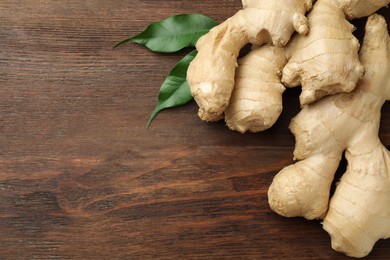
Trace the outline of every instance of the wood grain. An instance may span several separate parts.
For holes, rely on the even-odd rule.
[[[89,0],[84,1],[16,0],[1,0],[0,8],[0,259],[347,259],[344,255],[334,252],[330,247],[330,240],[318,221],[307,221],[300,218],[289,219],[278,216],[269,209],[266,193],[273,176],[283,167],[291,163],[294,139],[288,129],[289,120],[300,110],[297,101],[300,89],[291,89],[284,94],[285,108],[279,121],[272,129],[259,134],[240,134],[228,130],[223,123],[206,124],[198,119],[196,105],[192,103],[176,109],[164,111],[155,120],[150,129],[146,130],[146,123],[155,104],[159,87],[165,76],[178,60],[185,55],[185,51],[172,55],[153,54],[140,46],[131,44],[113,50],[112,46],[117,42],[142,31],[149,23],[179,13],[203,13],[221,22],[240,9],[240,1],[234,0],[107,1]],[[390,146],[390,107],[387,103],[383,109],[380,136],[385,145]],[[367,259],[386,259],[390,253],[390,241],[380,241]],[[383,12],[389,19],[389,10]]]

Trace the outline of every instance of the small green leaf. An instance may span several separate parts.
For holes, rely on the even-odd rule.
[[[197,14],[181,14],[179,15],[175,15],[161,21],[150,24],[145,31],[135,36],[120,42],[114,46],[114,48],[128,42],[134,42],[145,46],[150,50],[155,52],[170,53],[178,51],[186,47],[194,46],[199,38],[206,33],[213,27],[217,25],[217,23],[205,15]]]
[[[187,70],[190,63],[195,57],[198,51],[194,50],[177,63],[175,67],[171,71],[168,76],[164,81],[161,87],[157,105],[152,113],[147,125],[148,128],[152,121],[158,113],[162,110],[167,108],[174,107],[186,104],[193,99],[191,93],[187,80],[186,81]]]

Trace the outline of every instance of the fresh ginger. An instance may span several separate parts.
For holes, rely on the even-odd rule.
[[[287,86],[302,86],[302,92],[300,96],[300,101],[301,105],[309,104],[327,95],[342,92],[349,92],[354,89],[358,80],[362,77],[364,70],[358,59],[359,42],[353,35],[354,26],[346,20],[343,10],[339,8],[335,0],[318,0],[309,14],[308,19],[310,26],[310,30],[308,34],[304,36],[297,35],[291,41],[286,48],[287,57],[289,61],[283,70],[282,82]]]
[[[388,5],[390,2],[390,0],[336,0],[336,1],[338,5],[344,12],[346,16],[349,20],[368,16],[372,14],[381,8]]]
[[[272,46],[257,47],[240,61],[236,73],[234,89],[228,107],[225,111],[225,120],[229,128],[243,133],[247,131],[256,132],[262,131],[271,127],[280,115],[282,108],[282,94],[285,88],[281,83],[281,70],[283,70],[283,76],[282,81],[288,86],[302,85],[301,104],[310,103],[326,95],[342,92],[350,92],[355,86],[357,81],[362,77],[364,70],[358,58],[359,41],[351,34],[355,27],[347,21],[339,3],[334,0],[318,0],[308,16],[310,30],[307,35],[295,35],[285,48],[276,48],[271,52]],[[290,60],[286,66],[286,59]]]
[[[233,16],[221,24],[215,27],[208,33],[199,39],[196,45],[198,52],[197,56],[191,63],[187,72],[187,77],[191,90],[193,96],[199,107],[199,117],[206,121],[215,121],[221,119],[224,111],[228,105],[234,85],[235,73],[237,65],[237,58],[241,49],[248,43],[259,45],[270,43],[279,47],[284,46],[289,40],[292,34],[296,31],[301,34],[306,34],[309,29],[305,13],[311,9],[313,0],[291,0],[287,1],[281,0],[243,0],[244,9],[239,11]]]
[[[250,51],[245,57],[239,59],[235,77],[235,84],[229,104],[225,112],[225,120],[229,128],[243,133],[247,131],[254,132],[262,131],[271,127],[277,120],[282,110],[282,93],[286,90],[280,81],[282,69],[287,62],[283,48],[270,45],[257,46]]]
[[[268,193],[271,209],[284,216],[303,216],[308,219],[324,219],[323,227],[331,236],[333,249],[355,257],[362,257],[368,254],[378,239],[390,237],[390,153],[381,143],[378,137],[381,105],[390,97],[390,42],[385,21],[380,15],[373,15],[369,17],[362,49],[358,55],[359,43],[352,33],[354,28],[347,20],[369,15],[388,4],[390,0],[317,0],[312,11],[305,17],[305,13],[310,10],[314,1],[288,1],[242,0],[244,9],[202,37],[197,43],[198,55],[190,65],[187,75],[192,94],[199,107],[199,116],[206,121],[215,121],[224,117],[229,128],[242,132],[249,131],[256,132],[269,128],[280,114],[284,87],[302,86],[301,102],[302,110],[291,122],[290,127],[297,140],[294,156],[299,162],[285,168],[276,175]],[[336,170],[345,152],[348,163],[348,169],[340,181],[329,203],[330,191]],[[236,62],[240,49],[248,43],[256,45],[247,56]],[[295,29],[298,33],[289,40]]]
[[[390,0],[318,0],[307,19],[304,14],[312,8],[313,0],[275,1],[243,0],[243,9],[223,23],[213,29],[199,40],[196,46],[199,53],[189,67],[187,77],[193,96],[199,107],[199,116],[204,121],[217,121],[224,117],[229,128],[242,132],[250,131],[255,132],[262,131],[272,126],[281,112],[281,97],[284,89],[280,81],[280,66],[276,66],[274,71],[270,71],[268,60],[289,60],[283,71],[282,83],[289,87],[302,85],[301,104],[307,104],[331,94],[352,91],[364,70],[358,59],[359,42],[352,34],[354,28],[346,19],[345,11],[350,19],[369,14],[387,4]],[[299,31],[288,44],[285,51],[274,52],[274,59],[256,46],[255,54],[249,53],[249,57],[243,60],[243,68],[237,67],[237,58],[242,47],[249,43],[260,45],[270,43],[279,49],[288,42],[294,30]],[[268,76],[273,75],[272,85],[278,85],[277,89],[267,83],[267,79],[261,79],[261,74],[267,69]],[[261,51],[268,57],[261,62],[255,61]],[[256,81],[259,89],[254,91]],[[364,4],[368,8],[362,11]],[[285,52],[286,57],[280,58]],[[263,48],[270,49],[269,45]]]
[[[294,157],[300,161],[285,168],[275,176],[268,193],[270,207],[279,214],[290,217],[295,216],[303,216],[309,219],[324,218],[323,227],[331,236],[333,249],[354,257],[365,257],[371,250],[378,239],[390,238],[390,153],[380,142],[378,135],[381,108],[385,101],[390,99],[390,39],[384,18],[378,15],[371,15],[366,25],[366,33],[360,53],[360,59],[366,70],[364,77],[359,82],[354,91],[350,93],[342,93],[326,97],[315,103],[303,107],[302,111],[292,120],[290,127],[296,139],[296,147],[294,151]],[[334,194],[329,202],[331,185],[340,160],[344,152],[348,163],[348,168],[339,182]]]

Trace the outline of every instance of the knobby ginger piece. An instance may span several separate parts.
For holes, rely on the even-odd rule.
[[[364,77],[359,82],[355,90],[350,93],[342,93],[324,98],[312,104],[304,106],[302,110],[292,121],[290,128],[296,139],[296,147],[294,151],[294,157],[300,161],[292,165],[288,166],[276,175],[268,191],[269,203],[272,209],[278,213],[288,217],[303,216],[309,219],[324,218],[323,227],[330,234],[333,248],[353,257],[363,257],[369,254],[377,240],[390,238],[390,154],[380,141],[378,136],[381,108],[385,101],[390,99],[390,39],[384,18],[375,14],[370,16],[366,25],[366,33],[360,53],[360,59],[366,70]],[[347,170],[337,185],[336,190],[328,205],[331,184],[340,160],[344,151],[348,164]]]
[[[262,46],[256,46],[244,57],[239,60],[239,65],[236,71],[234,89],[227,108],[225,111],[225,120],[229,128],[243,133],[247,131],[256,132],[262,131],[271,127],[277,120],[282,110],[282,94],[286,89],[280,82],[282,68],[287,62],[283,48],[270,45],[264,45]]]
[[[190,65],[187,72],[187,79],[189,83],[192,94],[199,107],[199,113],[200,118],[206,121],[215,121],[221,119],[224,111],[228,105],[235,81],[235,72],[237,65],[237,58],[241,49],[248,43],[259,45],[270,43],[278,47],[283,46],[288,42],[292,34],[296,31],[301,34],[306,34],[309,30],[305,13],[311,9],[313,0],[291,0],[287,1],[281,0],[243,0],[244,9],[239,11],[234,15],[221,24],[210,30],[210,32],[200,38],[196,45],[198,51],[197,55]]]
[[[390,0],[336,0],[339,6],[344,12],[348,19],[352,19],[359,18],[371,15],[372,14],[381,8],[388,5],[390,1]]]
[[[310,27],[310,32],[306,35],[297,35],[292,38],[286,49],[288,62],[283,71],[282,82],[289,87],[302,86],[302,92],[300,96],[300,101],[301,105],[309,104],[327,95],[352,91],[355,87],[357,82],[363,75],[364,69],[358,58],[358,53],[360,46],[359,42],[352,33],[355,28],[346,19],[343,11],[334,0],[318,0],[315,4],[312,11],[307,16]]]

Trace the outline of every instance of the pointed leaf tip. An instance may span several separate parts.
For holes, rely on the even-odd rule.
[[[194,50],[179,61],[176,65],[171,71],[167,77],[164,81],[161,87],[157,105],[151,115],[149,120],[147,124],[148,129],[153,120],[160,111],[167,108],[170,108],[186,104],[193,99],[188,83],[186,79],[188,66],[195,57],[198,51]]]

